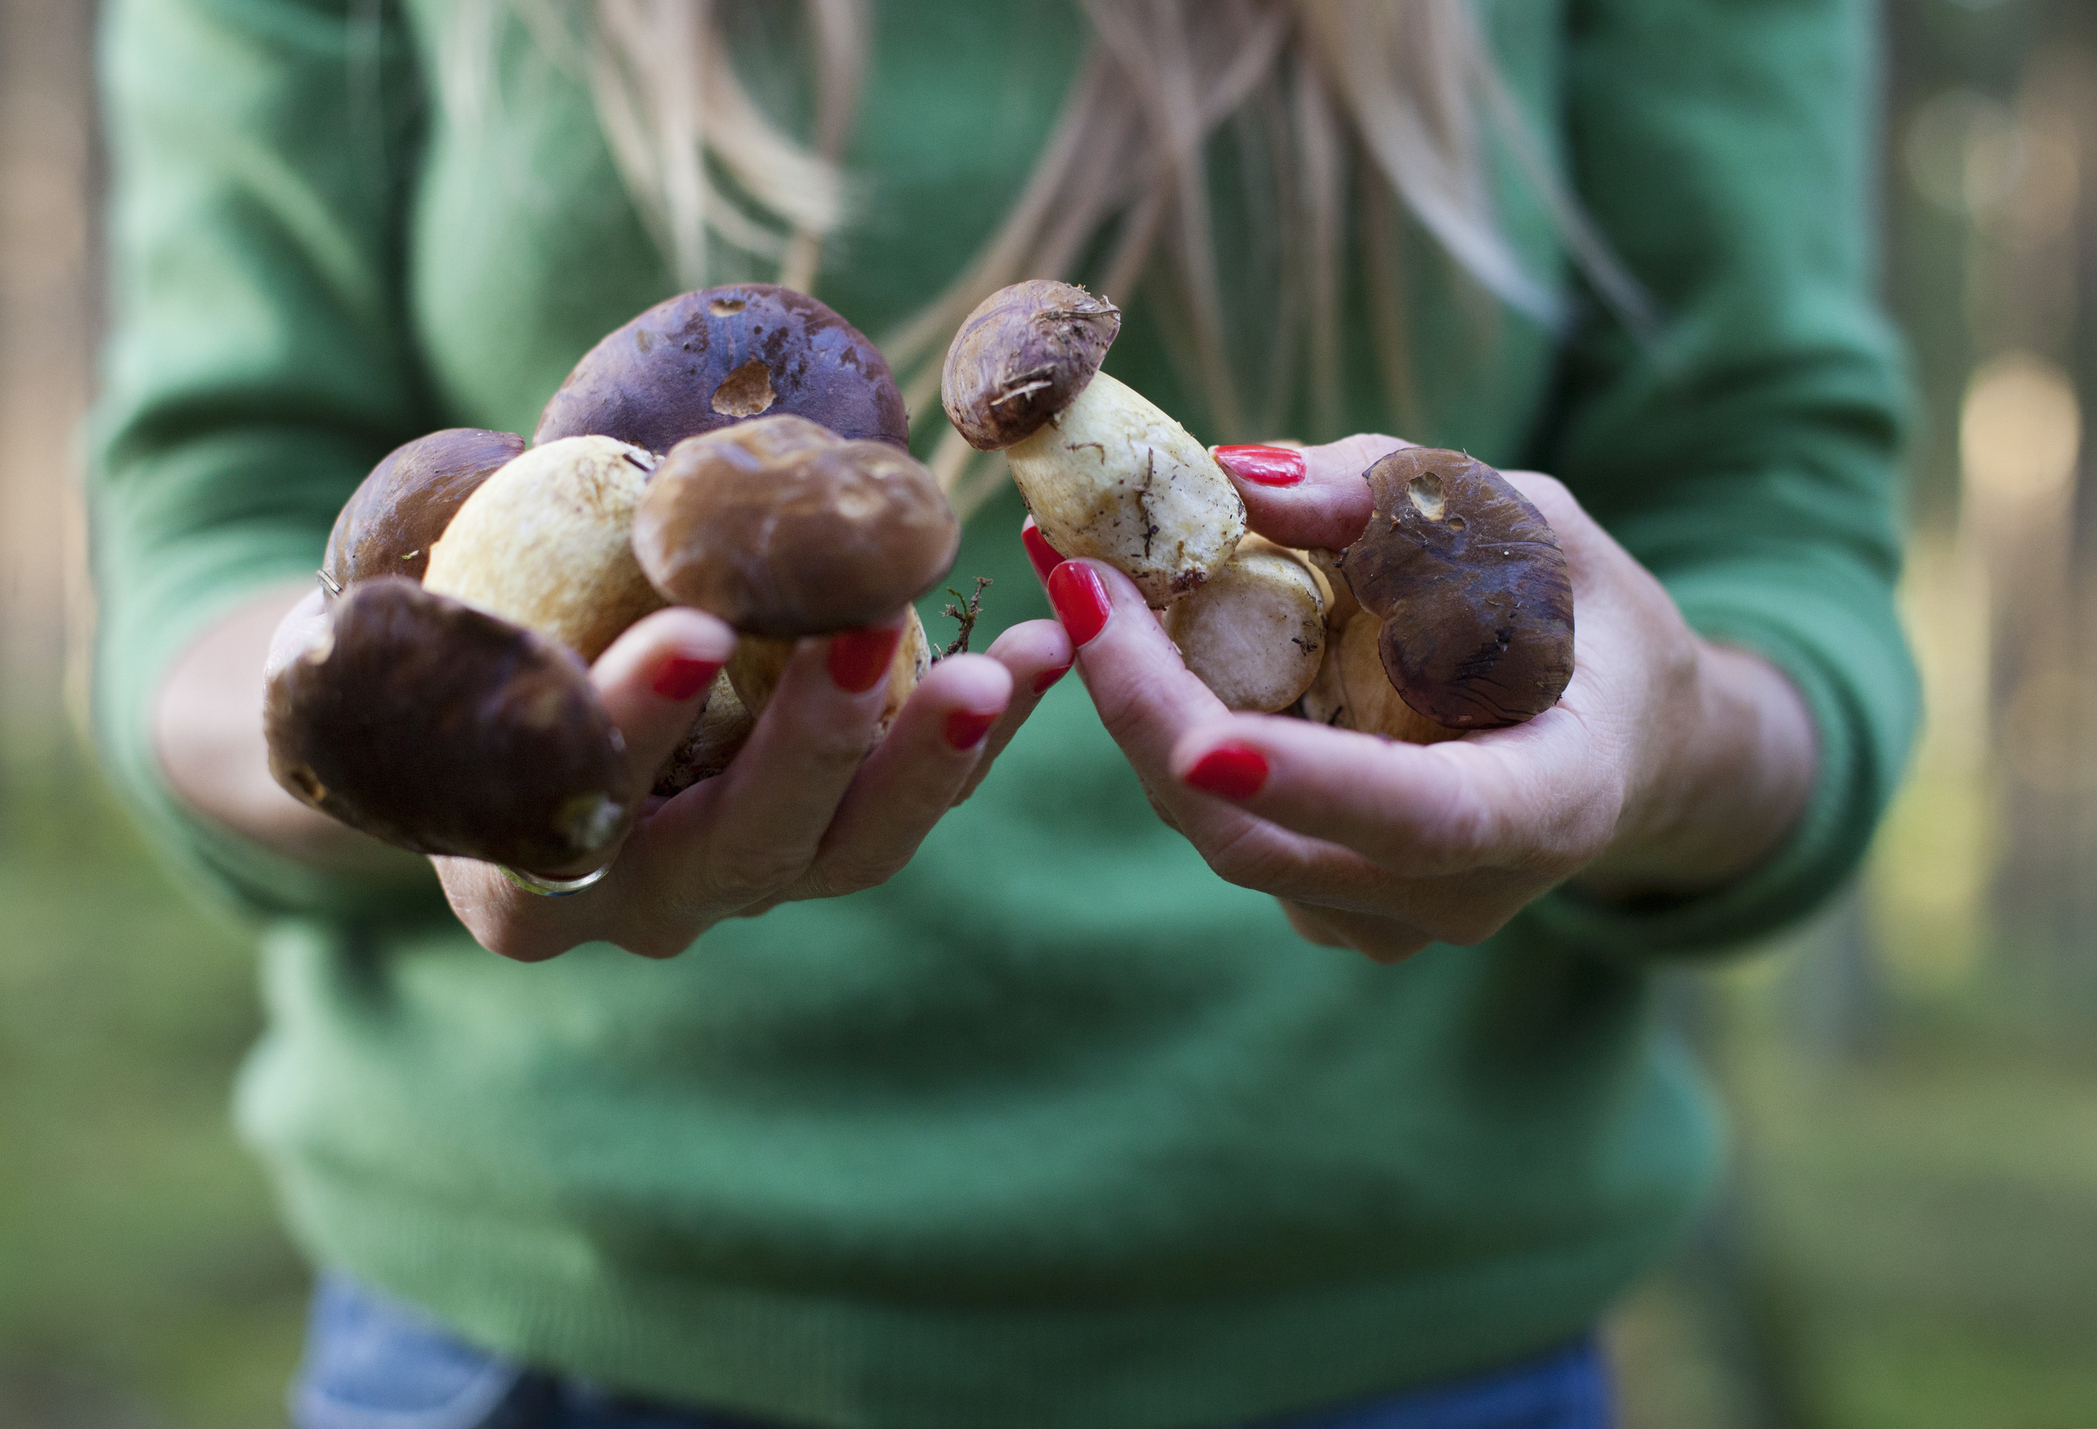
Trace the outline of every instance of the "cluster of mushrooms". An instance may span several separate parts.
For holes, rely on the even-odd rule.
[[[642,313],[588,352],[548,403],[531,438],[463,428],[433,433],[388,454],[357,489],[334,526],[320,574],[328,609],[304,645],[269,671],[265,715],[273,775],[294,796],[356,828],[415,852],[471,857],[558,879],[601,865],[652,795],[669,796],[728,767],[772,692],[794,640],[877,624],[937,585],[954,562],[960,526],[932,474],[909,455],[903,399],[878,349],[832,309],[791,289],[749,283],[685,294]],[[1120,325],[1115,307],[1067,284],[1034,280],[995,293],[962,326],[947,357],[941,395],[952,422],[977,448],[1002,451],[1044,537],[1064,555],[1103,558],[1128,574],[1162,616],[1188,664],[1232,709],[1278,711],[1422,742],[1521,721],[1553,704],[1571,674],[1571,598],[1563,558],[1543,518],[1492,470],[1458,453],[1408,448],[1368,470],[1376,511],[1364,536],[1343,552],[1292,552],[1247,533],[1243,503],[1211,455],[1164,413],[1098,368]],[[681,745],[646,790],[630,787],[621,737],[588,678],[587,665],[636,619],[672,603],[709,611],[736,628],[740,640]],[[933,658],[914,611],[888,674],[883,729]]]

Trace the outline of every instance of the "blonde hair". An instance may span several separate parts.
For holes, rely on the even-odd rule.
[[[1563,322],[1568,304],[1555,285],[1529,270],[1505,239],[1495,216],[1486,163],[1490,137],[1513,159],[1601,300],[1640,330],[1650,323],[1646,301],[1555,177],[1500,76],[1465,0],[1079,0],[1093,36],[1047,142],[1006,219],[949,287],[882,342],[914,413],[935,414],[939,358],[958,322],[988,293],[1027,276],[1081,280],[1120,302],[1149,280],[1174,333],[1173,351],[1227,439],[1273,435],[1307,376],[1315,436],[1339,436],[1340,295],[1350,187],[1359,193],[1372,321],[1383,379],[1400,416],[1415,419],[1392,196],[1467,275],[1508,306],[1546,325]],[[588,83],[607,143],[636,204],[681,281],[693,286],[764,276],[804,290],[814,284],[824,239],[851,221],[854,186],[841,167],[869,51],[870,0],[803,0],[818,96],[811,143],[798,143],[756,104],[728,61],[717,0],[461,0],[443,79],[454,112],[480,113],[501,14],[515,13],[547,56]],[[1226,124],[1246,154],[1266,158],[1258,184],[1272,199],[1281,291],[1268,314],[1263,400],[1251,404],[1229,356],[1204,154]],[[932,462],[965,514],[1002,482],[949,430]]]

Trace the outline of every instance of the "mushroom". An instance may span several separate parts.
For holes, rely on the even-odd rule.
[[[1342,646],[1353,647],[1355,626],[1372,617],[1377,620],[1376,649],[1389,683],[1408,707],[1440,725],[1457,730],[1496,728],[1523,722],[1555,704],[1574,671],[1572,590],[1563,552],[1544,517],[1495,470],[1461,452],[1409,447],[1384,457],[1366,471],[1374,508],[1365,531],[1335,562],[1365,614],[1350,621]],[[1362,694],[1350,675],[1348,692]]]
[[[666,457],[646,489],[633,523],[632,544],[641,567],[665,599],[715,613],[743,635],[727,672],[752,715],[761,712],[794,640],[877,624],[933,587],[951,567],[959,542],[959,523],[929,470],[886,442],[846,440],[803,418],[785,414],[762,417],[680,442]],[[890,717],[929,663],[929,647],[913,611],[890,678]]]
[[[584,871],[614,845],[634,815],[622,740],[572,649],[398,576],[376,576],[348,586],[300,649],[268,673],[264,713],[272,774],[295,797],[353,827],[415,852],[477,858],[556,878]]]
[[[665,604],[634,559],[631,541],[634,513],[657,458],[648,452],[603,435],[564,438],[528,449],[490,477],[463,503],[432,549],[423,585],[563,642],[591,662],[633,621]]]
[[[1442,725],[1410,708],[1388,681],[1378,653],[1378,635],[1382,622],[1372,615],[1357,612],[1329,634],[1324,658],[1316,677],[1295,708],[1301,717],[1320,723],[1419,744],[1430,744],[1462,737],[1464,730]]]
[[[1331,587],[1304,555],[1255,535],[1246,535],[1224,567],[1204,585],[1173,604],[1166,613],[1165,625],[1189,670],[1201,678],[1226,706],[1240,712],[1277,712],[1296,702],[1319,674],[1327,640],[1325,612],[1331,603]]]
[[[1014,478],[1045,539],[1066,556],[1104,559],[1128,575],[1153,607],[1163,609],[1221,570],[1246,530],[1244,502],[1210,455],[1178,423],[1133,390],[1097,369],[1119,329],[1120,310],[1080,288],[1051,280],[1029,280],[993,293],[966,318],[948,350],[942,374],[942,405],[957,431],[978,450],[1005,450]]]
[[[583,357],[547,404],[532,438],[536,445],[572,435],[608,435],[655,452],[666,452],[683,439],[762,415],[794,413],[849,439],[908,445],[903,399],[879,350],[839,314],[810,296],[775,285],[752,283],[688,292],[649,309],[604,338]]]
[[[457,427],[432,433],[396,448],[375,466],[344,506],[332,530],[321,569],[325,586],[337,593],[354,582],[380,575],[402,575],[421,581],[432,548],[462,504],[491,475],[525,449],[524,439],[513,434]]]

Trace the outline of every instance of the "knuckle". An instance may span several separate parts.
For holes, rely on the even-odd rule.
[[[847,859],[828,864],[820,862],[810,871],[806,883],[813,897],[823,898],[842,896],[879,886],[895,875],[907,860],[885,859]]]
[[[754,901],[788,886],[804,875],[809,867],[809,858],[803,850],[740,843],[730,849],[716,861],[713,882],[740,902]]]
[[[1248,821],[1220,840],[1210,840],[1199,848],[1203,857],[1214,873],[1228,883],[1253,890],[1283,894],[1294,890],[1285,887],[1285,870],[1266,840],[1260,837],[1257,826]]]

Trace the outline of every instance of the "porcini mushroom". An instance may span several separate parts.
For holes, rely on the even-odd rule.
[[[564,438],[526,450],[490,477],[465,501],[434,546],[423,582],[427,589],[456,598],[568,644],[590,662],[635,620],[664,604],[634,558],[631,540],[634,513],[656,459],[653,454],[607,436]]]
[[[942,405],[958,432],[980,450],[1005,450],[1015,481],[1045,539],[1066,557],[1102,558],[1128,575],[1152,606],[1161,609],[1206,582],[1229,558],[1246,529],[1244,502],[1208,452],[1171,417],[1098,367],[1119,329],[1119,310],[1075,285],[1033,279],[993,293],[966,318],[949,348],[942,373]]]
[[[464,502],[490,476],[525,449],[525,440],[514,434],[466,428],[437,431],[400,446],[383,458],[346,502],[332,530],[321,568],[324,584],[337,593],[354,582],[380,575],[402,575],[420,581],[427,565],[430,550]]]
[[[564,645],[396,576],[378,576],[349,585],[304,646],[268,674],[265,713],[271,771],[282,786],[313,807],[378,838],[416,852],[471,857],[557,878],[588,870],[623,833],[634,814],[621,737],[598,698],[580,659]]]
[[[608,435],[651,451],[665,453],[685,438],[767,414],[791,414],[810,419],[844,438],[907,445],[907,423],[901,394],[879,349],[836,312],[812,297],[777,285],[750,283],[686,293],[649,309],[604,338],[583,357],[547,404],[532,438],[535,444],[575,435]]]
[[[1573,610],[1570,580],[1562,550],[1544,517],[1494,469],[1460,452],[1409,447],[1384,457],[1366,471],[1374,508],[1363,534],[1337,558],[1337,567],[1366,614],[1378,620],[1377,650],[1390,684],[1411,709],[1445,727],[1459,730],[1496,728],[1523,722],[1555,704],[1573,672]]]
[[[1277,712],[1298,701],[1319,673],[1327,638],[1325,612],[1332,599],[1327,581],[1301,554],[1250,533],[1241,541],[1229,561],[1205,584],[1173,604],[1165,614],[1166,627],[1189,670],[1201,678],[1226,706],[1240,712]]]
[[[950,569],[959,543],[959,522],[931,474],[904,451],[884,442],[845,440],[804,418],[776,414],[682,441],[666,457],[646,489],[633,523],[633,547],[641,567],[665,599],[715,613],[745,636],[728,670],[745,705],[760,713],[794,639],[830,634],[878,623],[932,588]],[[913,613],[891,677],[891,699],[899,703],[929,662],[929,648]]]

